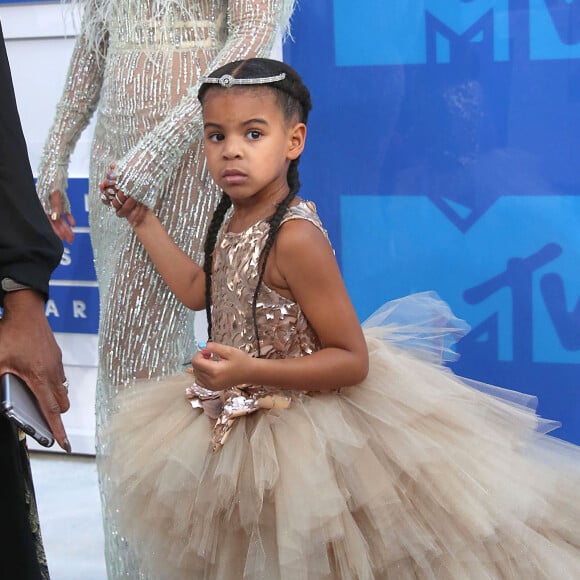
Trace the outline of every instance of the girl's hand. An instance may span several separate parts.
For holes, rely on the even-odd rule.
[[[192,366],[194,371],[196,383],[200,386],[210,390],[217,391],[249,382],[248,375],[251,364],[254,359],[239,349],[210,341],[205,347],[201,346],[192,360]]]
[[[76,226],[76,222],[71,213],[62,214],[62,192],[59,190],[55,190],[50,195],[50,212],[48,216],[53,229],[60,239],[72,243],[74,239],[74,233],[72,228]]]
[[[109,172],[105,175],[105,180],[99,184],[101,195],[101,201],[115,210],[117,217],[126,218],[132,226],[138,226],[143,220],[148,208],[125,194],[122,190],[117,187],[117,176],[114,172],[115,164],[111,164]]]

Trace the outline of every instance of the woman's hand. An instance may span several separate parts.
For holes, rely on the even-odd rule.
[[[213,342],[209,342],[203,347],[201,346],[192,361],[196,384],[210,390],[216,391],[251,382],[249,378],[251,366],[255,359],[242,351],[236,348]]]
[[[48,217],[53,229],[60,239],[72,243],[74,239],[74,233],[72,229],[76,224],[74,217],[71,213],[62,213],[62,192],[59,190],[55,190],[50,195],[50,212]]]
[[[105,180],[99,184],[101,195],[101,201],[106,205],[114,209],[118,217],[126,218],[132,226],[138,226],[143,220],[148,208],[125,194],[122,190],[117,187],[117,176],[114,172],[115,164],[113,163],[105,177]]]

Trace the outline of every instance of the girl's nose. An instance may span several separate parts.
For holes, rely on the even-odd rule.
[[[230,159],[239,158],[241,155],[241,149],[239,141],[235,139],[227,139],[224,144],[223,152],[224,158]]]

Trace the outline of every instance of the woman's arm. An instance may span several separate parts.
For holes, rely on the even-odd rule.
[[[309,390],[325,390],[354,385],[362,381],[368,372],[368,353],[361,327],[347,292],[330,244],[320,230],[305,220],[292,220],[282,226],[268,262],[268,273],[278,272],[274,279],[281,293],[285,293],[283,287],[299,305],[321,341],[322,349],[312,355],[289,359],[255,359],[234,348],[208,342],[207,349],[195,357],[193,363],[197,382],[202,386],[218,390],[234,385],[248,383],[288,389]],[[206,358],[213,352],[221,359],[216,361]]]
[[[57,108],[55,117],[43,150],[38,174],[37,191],[45,210],[51,212],[51,194],[56,191],[62,192],[62,213],[70,213],[70,203],[66,195],[68,168],[70,157],[81,134],[88,124],[97,106],[103,79],[105,54],[107,49],[106,35],[102,35],[102,39],[99,47],[95,47],[94,43],[84,25],[73,51],[63,92]]]
[[[116,162],[117,185],[125,194],[150,207],[154,207],[158,195],[174,168],[190,145],[202,136],[201,108],[197,98],[198,82],[164,120],[149,133],[122,159]],[[206,74],[233,60],[269,55],[278,32],[285,30],[294,4],[294,0],[230,0],[228,10],[228,36],[225,44],[214,60],[210,61],[201,73]]]
[[[152,211],[148,210],[142,214],[140,221],[132,226],[138,238],[146,250],[161,276],[180,302],[192,310],[201,310],[205,308],[205,275],[201,267],[197,264],[184,252],[178,247],[165,230],[159,220]]]

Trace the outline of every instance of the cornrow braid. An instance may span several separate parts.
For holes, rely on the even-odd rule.
[[[213,264],[213,256],[218,234],[228,209],[231,207],[232,203],[228,195],[222,191],[222,196],[219,203],[214,212],[207,232],[204,244],[204,263],[203,268],[205,275],[205,296],[206,312],[208,324],[208,338],[211,339],[212,335],[212,322],[211,307],[212,303],[211,292],[211,283]]]
[[[256,288],[254,292],[252,303],[252,316],[257,347],[258,355],[258,359],[261,355],[261,351],[257,318],[257,305],[259,293],[261,288],[266,269],[266,264],[282,222],[292,201],[298,193],[300,184],[298,178],[298,173],[297,168],[298,160],[293,160],[290,165],[288,172],[288,179],[290,190],[286,197],[279,203],[273,215],[268,219],[269,229],[268,235],[260,259],[260,267],[259,276]]]
[[[292,67],[280,61],[262,58],[255,58],[246,60],[231,62],[211,73],[210,77],[219,78],[226,74],[238,79],[262,79],[279,75],[285,72],[285,78],[271,83],[254,85],[250,84],[241,85],[244,90],[260,88],[270,90],[274,93],[287,121],[295,119],[306,124],[312,106],[310,94],[300,77]],[[261,357],[261,352],[257,314],[257,303],[266,269],[267,261],[284,218],[292,202],[297,195],[300,188],[298,168],[299,158],[291,161],[287,174],[289,193],[278,205],[275,211],[268,220],[269,229],[265,244],[260,257],[259,277],[252,301],[252,314],[257,350],[257,357]],[[214,214],[206,237],[204,271],[206,275],[206,310],[208,318],[208,335],[211,339],[211,283],[212,257],[219,230],[223,223],[227,209],[231,206],[231,201],[225,192]],[[204,98],[208,90],[238,90],[240,86],[228,88],[212,83],[203,83],[199,89],[198,98],[203,108]]]

